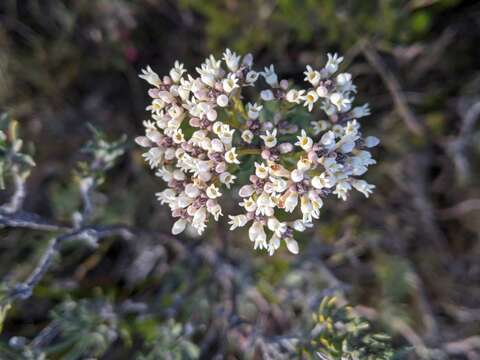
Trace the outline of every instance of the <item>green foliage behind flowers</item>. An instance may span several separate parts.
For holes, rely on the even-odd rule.
[[[345,305],[339,306],[335,297],[325,297],[322,301],[317,312],[313,314],[313,320],[315,325],[311,332],[311,338],[301,351],[311,352],[314,351],[320,358],[325,360],[342,359],[354,360],[358,359],[373,360],[390,360],[394,358],[395,353],[391,344],[391,339],[388,335],[380,333],[375,333],[371,328],[371,324],[366,320],[357,315],[352,307]]]

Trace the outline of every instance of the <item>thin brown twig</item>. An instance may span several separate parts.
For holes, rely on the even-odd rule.
[[[399,82],[392,72],[387,68],[377,51],[374,45],[367,40],[361,40],[360,45],[363,53],[370,64],[378,73],[391,95],[396,108],[399,114],[404,121],[408,129],[413,133],[418,136],[424,135],[424,128],[408,105],[404,94],[403,93]]]

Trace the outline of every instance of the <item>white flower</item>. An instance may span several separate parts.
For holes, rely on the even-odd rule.
[[[192,222],[192,226],[196,229],[199,235],[201,235],[205,229],[206,227],[205,221],[206,221],[207,216],[206,207],[202,207],[195,211]]]
[[[368,148],[371,148],[377,146],[380,142],[381,141],[377,138],[373,136],[369,136],[364,139],[365,146]]]
[[[274,202],[271,198],[269,194],[265,192],[264,192],[257,198],[256,202],[257,206],[256,211],[256,215],[259,215],[272,216],[274,212],[275,203]]]
[[[286,180],[279,178],[272,178],[271,176],[270,180],[272,184],[272,188],[274,192],[279,193],[279,194],[284,192],[287,188],[288,187],[288,183]]]
[[[247,199],[246,199],[242,202],[239,203],[240,206],[244,207],[247,212],[252,212],[256,210],[256,201],[251,197]]]
[[[338,198],[343,200],[344,202],[347,198],[347,192],[351,190],[351,186],[349,182],[345,181],[341,181],[339,182],[338,182],[334,191],[333,190],[333,194],[337,195]]]
[[[288,91],[286,95],[286,100],[291,103],[294,103],[299,104],[303,101],[305,100],[305,95],[304,97],[305,90],[300,90],[292,89]]]
[[[246,107],[247,109],[247,113],[250,119],[256,119],[258,118],[260,113],[263,108],[263,106],[256,103],[252,104],[248,103]]]
[[[335,140],[335,133],[332,131],[328,131],[321,137],[320,142],[327,150],[330,150],[334,148],[336,143]]]
[[[184,65],[178,61],[175,61],[174,66],[170,71],[169,75],[174,83],[178,83],[182,77],[182,75],[187,71],[184,69]]]
[[[313,177],[311,182],[313,187],[317,189],[330,188],[334,186],[335,184],[335,177],[331,176],[324,172],[318,176]]]
[[[244,130],[241,135],[242,140],[248,144],[250,144],[252,142],[254,135],[251,130]]]
[[[255,173],[258,178],[263,179],[267,178],[268,174],[269,173],[268,168],[264,163],[260,163],[260,164],[255,162]]]
[[[285,211],[289,213],[293,212],[296,207],[298,203],[298,193],[293,191],[289,191],[286,197],[284,207],[285,205]]]
[[[308,152],[312,147],[313,143],[313,140],[309,137],[307,135],[305,131],[305,130],[302,129],[301,134],[301,136],[297,136],[298,141],[294,144],[297,146],[301,147],[303,150]]]
[[[215,221],[218,221],[219,217],[223,215],[221,206],[215,201],[213,200],[208,200],[206,204],[207,208],[207,211],[213,216]]]
[[[150,84],[154,86],[158,87],[162,84],[161,83],[159,76],[152,70],[150,66],[146,66],[148,67],[146,69],[142,69],[142,74],[139,75],[139,77],[145,80]]]
[[[316,92],[312,90],[310,91],[309,91],[305,97],[305,99],[304,106],[307,107],[310,112],[311,110],[312,112],[313,106],[317,101],[318,100],[318,96]]]
[[[219,105],[221,107],[225,107],[227,106],[229,101],[228,96],[224,95],[226,94],[222,94],[218,96],[216,100],[218,106]]]
[[[355,179],[351,181],[352,186],[358,191],[362,193],[364,196],[368,198],[371,193],[372,193],[375,186],[367,183],[366,181],[362,180]]]
[[[230,70],[234,72],[238,70],[240,59],[241,57],[239,56],[234,52],[227,48],[224,53],[223,55],[223,59],[224,59],[227,66]]]
[[[206,190],[206,194],[210,199],[214,199],[220,197],[222,194],[217,187],[213,184],[211,184]]]
[[[184,231],[187,224],[187,221],[184,219],[179,219],[173,224],[172,229],[171,231],[173,235],[177,235]]]
[[[291,173],[291,177],[292,181],[296,182],[301,182],[304,178],[304,172],[298,169],[294,169]]]
[[[186,185],[184,190],[187,196],[192,197],[190,198],[195,198],[199,196],[200,192],[199,188],[192,183]]]
[[[164,152],[164,150],[160,148],[154,147],[147,152],[142,154],[142,155],[148,163],[149,165],[152,169],[158,166],[161,162],[163,158]]]
[[[253,223],[249,229],[249,237],[252,242],[254,242],[254,249],[260,248],[259,249],[267,248],[266,237],[266,233],[265,233],[263,225],[259,222],[255,221]]]
[[[273,129],[272,131],[267,130],[265,135],[260,135],[260,136],[263,140],[267,148],[271,148],[275,147],[277,143],[277,139],[276,137],[277,133],[277,129]]]
[[[241,187],[239,191],[239,196],[243,198],[245,197],[249,197],[255,192],[255,188],[251,185],[245,185]]]
[[[320,74],[318,71],[311,69],[313,68],[309,65],[308,64],[306,68],[307,70],[303,73],[306,75],[304,80],[310,82],[314,87],[317,86],[321,78]]]
[[[274,95],[272,91],[270,90],[262,90],[260,94],[261,99],[265,101],[270,101],[274,99]]]
[[[272,256],[276,250],[280,247],[280,242],[281,244],[280,238],[275,234],[273,234],[268,243],[268,247],[267,249],[269,253],[270,256]]]
[[[280,237],[285,233],[287,229],[287,225],[285,222],[281,222],[277,219],[274,217],[270,217],[267,222],[268,229],[272,231],[276,236]]]
[[[241,227],[245,226],[248,221],[248,217],[242,214],[241,215],[237,215],[235,216],[229,215],[230,222],[229,220],[228,224],[232,226],[230,226],[230,230],[233,230],[237,228],[237,227]]]
[[[285,242],[288,250],[292,253],[294,254],[298,254],[299,252],[299,247],[297,241],[292,238],[285,238]]]
[[[331,74],[335,73],[338,69],[339,64],[343,61],[343,57],[339,57],[336,53],[334,54],[327,54],[328,60],[327,59],[327,63],[325,66],[325,70],[330,74]]]
[[[185,140],[184,135],[182,129],[177,129],[173,134],[172,138],[174,143],[179,144],[183,143]]]
[[[228,172],[224,172],[220,174],[219,179],[223,184],[225,184],[228,189],[230,189],[230,187],[234,182],[234,181],[236,178],[237,177],[233,175]]]
[[[215,152],[223,152],[224,150],[224,146],[223,142],[219,139],[212,139],[210,143],[211,150]]]
[[[328,89],[324,86],[319,86],[316,90],[317,94],[320,98],[324,98],[328,97]]]
[[[369,104],[367,103],[362,106],[353,108],[352,112],[351,113],[353,118],[359,118],[364,117],[370,115],[370,113]]]
[[[330,100],[332,104],[336,106],[337,110],[340,112],[345,112],[351,109],[351,99],[345,97],[340,93],[337,92],[330,95]]]
[[[312,162],[307,158],[301,158],[297,163],[297,169],[300,171],[304,172],[310,169],[312,165]]]
[[[273,64],[269,66],[271,67],[266,67],[264,68],[264,72],[261,73],[268,85],[269,85],[272,87],[277,87],[278,85],[278,77],[275,71],[274,66]]]
[[[227,94],[231,93],[233,90],[239,87],[238,83],[238,79],[235,74],[229,74],[227,78],[222,81],[222,85],[224,90]]]
[[[251,70],[246,74],[245,80],[248,84],[252,84],[256,82],[259,76],[259,73],[255,71]]]
[[[230,150],[225,153],[225,157],[224,157],[226,162],[232,164],[240,164],[240,161],[238,160],[235,147],[232,147]]]

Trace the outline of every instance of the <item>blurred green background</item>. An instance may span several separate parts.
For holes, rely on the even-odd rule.
[[[281,359],[290,336],[307,340],[311,318],[324,296],[334,294],[346,300],[373,323],[374,329],[391,335],[398,358],[480,359],[480,145],[478,119],[480,115],[480,4],[475,1],[447,0],[223,0],[71,0],[1,0],[0,5],[0,110],[18,121],[24,141],[37,164],[27,182],[25,210],[66,225],[81,205],[76,164],[86,157],[79,149],[92,137],[88,122],[112,139],[128,135],[127,150],[93,194],[95,224],[126,224],[142,233],[129,240],[109,236],[95,250],[79,242],[67,243],[30,299],[14,303],[3,323],[0,358],[105,359],[244,359]],[[330,199],[313,231],[300,238],[300,255],[292,256],[283,251],[272,257],[255,251],[242,232],[229,232],[224,220],[209,228],[203,238],[180,237],[177,244],[168,235],[172,222],[168,211],[155,200],[154,194],[163,187],[142,162],[141,151],[131,141],[142,132],[142,120],[146,118],[147,87],[136,75],[147,64],[164,75],[178,58],[192,71],[210,52],[219,57],[225,47],[254,55],[257,68],[274,62],[280,76],[301,82],[305,65],[322,66],[329,51],[345,55],[345,68],[353,74],[359,90],[358,103],[369,101],[373,115],[362,120],[366,133],[380,137],[381,147],[373,153],[378,162],[366,178],[378,188],[367,201],[357,194],[344,203]],[[0,229],[0,279],[6,284],[23,281],[36,265],[52,234],[8,227]],[[7,176],[7,190],[0,192],[0,199],[7,200],[12,188]],[[319,358],[307,352],[283,358]]]

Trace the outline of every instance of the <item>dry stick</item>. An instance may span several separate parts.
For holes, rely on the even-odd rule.
[[[23,300],[29,298],[32,294],[34,289],[41,280],[51,265],[54,257],[58,252],[60,246],[63,242],[76,239],[84,240],[95,246],[99,239],[111,236],[119,236],[129,240],[134,236],[130,229],[121,225],[113,225],[111,226],[92,226],[70,231],[51,239],[40,261],[25,282],[15,285],[13,288],[1,302],[4,303],[19,299]]]
[[[17,165],[12,167],[11,171],[12,177],[13,175],[14,192],[10,199],[8,203],[1,206],[0,211],[4,210],[3,211],[7,213],[13,213],[21,209],[23,205],[24,200],[26,196],[25,179],[21,176]]]
[[[404,121],[408,129],[413,133],[418,136],[424,135],[424,128],[414,114],[408,105],[405,96],[402,91],[399,82],[392,72],[388,70],[374,46],[367,40],[362,40],[360,44],[363,53],[372,67],[376,70],[382,79],[391,95],[397,111]]]

